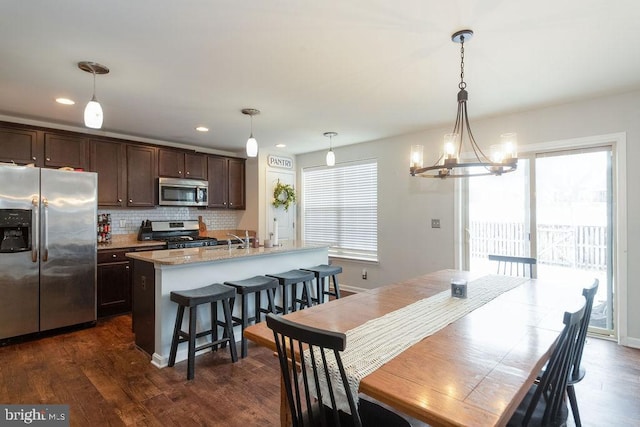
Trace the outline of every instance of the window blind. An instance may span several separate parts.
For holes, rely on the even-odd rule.
[[[377,160],[368,160],[355,163],[346,163],[330,167],[307,168],[303,170],[303,220],[304,240],[330,244],[329,252],[330,256],[377,261]]]

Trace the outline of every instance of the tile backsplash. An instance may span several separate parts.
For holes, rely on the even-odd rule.
[[[183,207],[158,207],[151,209],[98,209],[98,214],[105,213],[111,213],[111,223],[112,235],[137,233],[142,221],[147,220],[155,221],[162,220],[186,220],[190,219],[197,220],[198,216],[202,216],[206,224],[208,230],[213,230],[236,229],[239,219],[240,212],[231,210],[207,210],[195,208]]]

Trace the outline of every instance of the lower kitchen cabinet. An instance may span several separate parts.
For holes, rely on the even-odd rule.
[[[101,250],[98,254],[97,277],[97,317],[103,317],[126,313],[131,311],[131,279],[129,259],[124,255],[128,250]]]
[[[98,318],[131,312],[132,308],[132,299],[133,295],[132,288],[131,266],[130,261],[125,254],[129,252],[164,249],[164,246],[157,247],[133,248],[106,249],[98,251],[97,260],[97,314]]]

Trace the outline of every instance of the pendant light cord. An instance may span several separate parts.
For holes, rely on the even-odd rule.
[[[96,87],[96,75],[95,71],[92,66],[93,82],[93,95],[92,99],[94,99],[95,101]]]

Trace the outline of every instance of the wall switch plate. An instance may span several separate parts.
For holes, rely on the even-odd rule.
[[[431,219],[431,228],[440,228],[440,220],[438,219]]]

